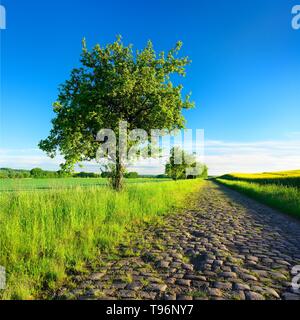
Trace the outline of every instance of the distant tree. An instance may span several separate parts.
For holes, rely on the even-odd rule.
[[[56,173],[56,176],[59,178],[65,178],[73,176],[68,172],[62,170],[58,170]]]
[[[8,175],[6,171],[2,171],[1,169],[0,174],[0,179],[7,179],[8,177]]]
[[[45,171],[40,168],[35,168],[30,171],[30,173],[31,177],[36,178],[56,178],[60,177],[59,173],[54,171]]]
[[[101,175],[91,172],[93,173],[83,172],[79,172],[81,173],[77,173],[73,175],[73,177],[80,178],[99,178],[100,176]]]
[[[111,129],[117,134],[117,151],[115,157],[109,159],[115,167],[111,171],[113,188],[119,191],[122,187],[122,177],[125,172],[124,163],[120,154],[118,130],[121,121],[127,121],[129,130],[137,128],[146,130],[148,132],[152,129],[165,129],[170,130],[183,128],[185,123],[181,110],[193,107],[189,95],[182,99],[182,85],[174,85],[170,78],[172,74],[185,76],[185,68],[190,62],[187,57],[179,58],[178,56],[182,43],[178,42],[175,47],[166,54],[162,52],[157,55],[150,40],[144,50],[133,52],[132,45],[125,46],[119,36],[115,42],[104,47],[97,45],[89,52],[84,40],[81,62],[82,66],[72,71],[70,78],[61,86],[58,98],[54,105],[55,117],[52,121],[53,127],[48,138],[39,143],[39,147],[51,157],[55,157],[58,151],[64,156],[65,162],[61,167],[65,170],[73,170],[75,164],[82,161],[89,161],[95,159],[99,145],[104,142],[96,141],[97,133],[104,128]]]
[[[40,168],[35,168],[31,170],[15,169],[5,168],[1,168],[0,171],[0,178],[20,179],[33,177],[34,178],[54,178],[60,177],[62,176],[58,173],[60,172],[50,171],[45,171]]]
[[[168,162],[165,167],[165,172],[168,176],[174,180],[184,179],[186,178],[185,173],[185,171],[188,166],[185,161],[185,156],[184,158],[185,153],[184,151],[179,149],[180,148],[173,147],[170,152],[169,164]],[[179,155],[181,158],[181,163],[177,163],[176,158],[176,154],[179,159]]]
[[[173,147],[170,152],[170,157],[168,162],[165,167],[165,174],[174,180],[184,179],[205,178],[207,177],[207,169],[206,165],[204,165],[197,161],[195,156],[188,153],[178,147]]]
[[[140,177],[138,176],[140,175],[136,172],[127,172],[129,173],[125,173],[125,178],[132,179]]]
[[[157,175],[156,178],[161,179],[168,178],[168,175],[164,174],[159,174],[161,175]]]
[[[34,178],[40,178],[44,176],[44,171],[40,168],[33,168],[30,172],[31,176]]]
[[[28,171],[22,171],[20,174],[20,178],[30,178],[31,176],[30,172]]]
[[[110,178],[111,176],[111,172],[107,171],[105,171],[101,173],[101,177],[104,178]]]
[[[200,178],[207,179],[208,177],[208,167],[204,164],[198,163],[200,162],[195,162],[189,167],[192,169],[194,168],[196,170],[189,170],[192,171],[188,174],[186,176],[187,179],[193,179]]]
[[[30,172],[27,170],[14,169],[6,168],[1,168],[0,171],[0,178],[5,179],[3,178],[8,179],[6,178],[14,179],[29,178],[30,176]]]

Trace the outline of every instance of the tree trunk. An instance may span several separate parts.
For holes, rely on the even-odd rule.
[[[113,170],[111,180],[112,188],[117,191],[121,191],[123,187],[123,176],[125,169],[120,159],[119,154],[116,159],[115,169]]]

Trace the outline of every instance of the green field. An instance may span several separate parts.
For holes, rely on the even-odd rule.
[[[218,178],[217,181],[229,187],[245,194],[283,212],[290,214],[300,219],[300,173],[299,169],[294,171],[289,171],[254,174],[232,174],[224,175]]]
[[[253,174],[249,174],[237,173],[227,174],[218,178],[222,179],[235,181],[239,181],[252,182],[260,184],[274,184],[284,186],[292,187],[296,187],[300,188],[300,170],[294,170],[290,171],[269,172]]]
[[[116,192],[105,186],[106,180],[100,180],[102,187],[93,186],[87,187],[76,186],[77,182],[95,183],[94,180],[67,179],[63,180],[59,179],[54,185],[63,183],[71,188],[50,189],[45,191],[36,190],[4,192],[0,192],[0,264],[6,268],[7,274],[7,289],[2,292],[0,298],[5,299],[34,299],[51,292],[65,280],[67,272],[83,269],[86,261],[92,264],[103,250],[112,250],[118,243],[127,241],[127,231],[145,222],[151,223],[162,222],[162,215],[176,212],[176,208],[182,207],[185,203],[187,196],[201,188],[202,180],[191,180],[160,182],[154,179],[146,180],[137,179],[139,183],[129,182],[121,193]],[[17,182],[19,187],[52,185],[52,180],[32,180],[20,181],[10,180],[3,183],[11,183],[10,188]]]
[[[43,178],[39,179],[29,178],[27,179],[0,179],[0,191],[22,191],[42,189],[62,189],[78,187],[102,186],[106,186],[108,184],[108,180],[104,178],[59,178],[61,179],[53,178]],[[133,184],[149,182],[157,182],[170,181],[170,179],[152,178],[139,178],[135,179],[126,179],[125,182],[127,184]]]

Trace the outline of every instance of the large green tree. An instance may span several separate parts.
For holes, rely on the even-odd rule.
[[[190,62],[188,58],[178,56],[182,45],[179,41],[174,48],[167,53],[161,52],[157,55],[150,40],[142,51],[134,51],[132,45],[124,46],[120,35],[115,42],[102,47],[97,45],[89,51],[84,40],[81,58],[81,67],[72,70],[70,78],[60,88],[58,99],[53,105],[55,117],[52,121],[53,127],[48,138],[39,142],[39,147],[51,157],[55,157],[58,152],[64,156],[65,162],[62,166],[63,170],[71,171],[76,163],[95,159],[99,145],[104,142],[97,141],[97,133],[104,128],[112,129],[117,135],[116,157],[113,159],[114,171],[113,187],[119,191],[121,187],[122,176],[125,171],[119,152],[118,143],[118,128],[121,121],[127,121],[129,130],[137,128],[146,130],[148,132],[152,129],[164,129],[171,130],[184,128],[185,120],[182,114],[182,110],[193,106],[189,95],[182,97],[182,85],[173,84],[171,77],[175,75],[185,76],[185,68]]]

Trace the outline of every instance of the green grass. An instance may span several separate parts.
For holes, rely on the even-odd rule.
[[[59,189],[72,188],[80,186],[82,187],[99,186],[105,186],[108,184],[108,180],[104,178],[53,178],[37,179],[30,178],[26,179],[0,179],[0,191],[22,191],[40,189]],[[138,178],[136,179],[126,179],[126,184],[138,183],[151,182],[157,182],[170,181],[170,179],[146,178]]]
[[[300,189],[295,187],[291,187],[277,184],[261,184],[252,182],[240,181],[221,179],[217,179],[217,181],[231,188],[243,193],[247,194],[247,195],[283,212],[287,213],[295,217],[300,218]]]
[[[6,268],[7,274],[7,290],[0,291],[1,299],[33,299],[41,296],[41,294],[50,292],[66,280],[66,272],[81,270],[87,261],[91,263],[98,257],[102,250],[112,250],[118,243],[127,241],[128,230],[144,222],[152,223],[161,221],[165,214],[175,212],[174,207],[182,206],[187,196],[201,187],[201,180],[188,180],[176,182],[127,184],[125,191],[117,193],[105,186],[101,187],[74,187],[70,189],[63,189],[4,192],[0,193],[0,264]]]

